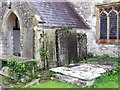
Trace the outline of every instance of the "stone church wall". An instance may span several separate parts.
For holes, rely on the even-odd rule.
[[[34,58],[38,60],[40,59],[40,56],[38,52],[39,46],[39,36],[41,32],[39,31],[34,31],[33,29],[35,25],[34,21],[33,20],[34,12],[29,8],[28,4],[23,2],[18,2],[20,3],[12,3],[11,5],[11,9],[8,8],[7,4],[3,3],[4,4],[0,5],[0,28],[3,20],[3,23],[6,22],[6,16],[8,17],[10,12],[14,12],[19,19],[20,23],[20,33],[21,31],[20,40],[20,45],[21,53],[23,57],[31,58],[35,57]],[[82,48],[78,46],[78,47],[81,51],[84,48],[88,50],[85,52],[92,53],[95,55],[109,54],[111,56],[118,56],[120,50],[117,45],[102,45],[98,43],[96,43],[97,38],[97,34],[96,32],[97,30],[96,25],[97,17],[96,19],[95,5],[99,4],[103,4],[103,3],[115,1],[116,0],[107,0],[103,2],[102,0],[94,0],[90,1],[86,0],[75,0],[73,3],[73,1],[71,2],[73,5],[76,11],[83,19],[86,24],[89,25],[90,29],[84,30],[86,29],[73,29],[76,30],[78,34],[81,33],[84,37],[87,35],[87,40],[83,41],[85,44],[87,41],[87,46],[82,45],[83,48]],[[46,59],[49,64],[49,67],[56,67],[57,60],[56,51],[56,36],[55,31],[56,33],[56,28],[44,27],[39,30],[44,30],[46,37],[45,36],[46,44],[45,42],[47,53],[47,59]],[[2,28],[1,27],[0,38],[0,54],[4,54],[7,52],[5,52],[7,48],[5,45],[4,29]],[[35,38],[35,43],[34,41]],[[86,35],[84,35],[85,33]],[[80,42],[79,44],[81,44]]]
[[[39,53],[39,49],[44,46],[44,48],[46,52],[47,53],[45,57],[45,62],[44,60],[45,64],[48,68],[52,67],[50,68],[58,66],[57,65],[56,50],[56,41],[55,43],[56,39],[55,34],[56,28],[44,27],[41,26],[38,30],[35,30],[35,42],[34,49],[35,53],[34,56],[36,60],[40,61],[40,63],[44,61],[42,61],[41,62],[41,57]],[[43,34],[44,31],[44,37],[39,36],[42,34]],[[43,42],[44,44],[45,45],[42,44]]]
[[[18,18],[19,19],[20,27],[20,42],[21,56],[28,58],[33,58],[33,43],[34,45],[33,40],[33,28],[34,22],[32,20],[34,14],[32,13],[34,13],[29,7],[27,3],[23,2],[13,2],[11,3],[11,7],[10,9],[6,2],[2,2],[2,9],[0,9],[1,10],[2,10],[1,16],[0,18],[1,18],[3,22],[2,23],[3,26],[1,28],[1,33],[2,33],[6,34],[3,32],[5,32],[4,28],[4,24],[8,22],[6,21],[10,14],[11,13],[13,12]],[[6,42],[5,40],[1,40],[4,41],[3,44],[2,50],[3,49],[4,49],[2,53],[5,54],[7,54],[6,49],[7,49]],[[5,34],[4,36],[1,38],[5,38]]]
[[[86,33],[87,37],[87,49],[88,53],[93,53],[94,55],[98,55],[107,54],[114,57],[114,56],[118,56],[120,52],[120,48],[119,50],[118,45],[102,45],[96,42],[97,38],[97,26],[96,21],[97,21],[95,8],[97,7],[95,5],[106,3],[116,2],[120,0],[91,0],[93,1],[89,0],[77,0],[73,1],[71,0],[71,2],[73,5],[76,11],[83,19],[85,23],[89,25],[90,29],[86,30],[82,29],[83,30],[77,29],[77,33]]]
[[[2,24],[2,2],[0,0],[0,28]],[[3,50],[2,47],[2,33],[0,31],[0,53],[1,55]]]

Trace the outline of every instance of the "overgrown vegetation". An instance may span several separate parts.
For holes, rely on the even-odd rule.
[[[44,46],[44,39],[45,35],[43,30],[40,35],[39,44],[40,42],[39,51],[40,56],[42,63],[43,61],[43,66],[47,71],[47,68],[45,64],[45,62],[47,54],[46,50]]]
[[[62,28],[63,32],[64,30],[65,35],[69,36],[70,34],[71,36],[71,32],[72,28]]]
[[[98,80],[96,80],[93,86],[90,87],[93,88],[118,88],[119,83],[118,78],[119,80],[118,76],[120,73],[112,75],[109,75],[111,76],[105,75],[101,76]]]
[[[8,63],[7,63],[9,68],[9,72],[10,76],[16,78],[14,79],[17,84],[12,85],[16,88],[24,87],[24,83],[25,85],[28,81],[29,82],[34,79],[39,78],[40,78],[40,84],[38,85],[32,86],[32,88],[64,88],[62,87],[67,88],[77,88],[77,87],[73,85],[71,87],[71,85],[64,83],[64,84],[64,85],[60,82],[52,81],[49,82],[49,81],[53,74],[54,73],[49,71],[43,70],[39,70],[41,69],[37,66],[37,62],[35,61],[28,62],[24,63],[23,62],[19,62],[13,58],[9,58]],[[115,64],[116,69],[115,69],[110,72],[108,72],[104,74],[99,78],[95,81],[94,85],[93,85],[89,88],[118,88],[118,77],[120,77],[120,66],[117,64]],[[87,55],[90,56],[85,60],[84,58],[82,62],[90,62],[103,60],[107,60],[120,62],[120,58],[114,57],[109,57],[108,55],[104,55],[95,57],[91,54]],[[45,83],[41,84],[42,81],[45,81]],[[64,66],[68,66],[67,64]],[[21,80],[25,79],[24,80],[24,81]],[[65,84],[66,84],[66,86],[64,86]],[[37,76],[40,75],[39,77]],[[52,86],[54,85],[55,87]],[[61,84],[61,86],[59,85]]]
[[[119,65],[115,65],[116,67],[116,69],[111,71],[112,72],[108,72],[104,74],[99,78],[97,79],[93,85],[89,87],[84,87],[87,88],[118,88],[119,87],[119,83],[120,71],[120,66]],[[73,85],[66,83],[55,81],[48,81],[43,83],[42,83],[29,87],[32,88],[81,88],[79,86]]]
[[[45,43],[44,39],[45,40],[46,35],[44,31],[45,30],[41,31],[40,35],[39,44],[40,44],[39,47],[39,52],[40,58],[43,63],[43,66],[45,70],[48,70],[48,63],[46,57],[47,59],[47,53]],[[62,31],[66,34],[64,35],[69,36],[71,33],[72,28],[69,28],[65,27],[67,28],[62,28]]]
[[[118,88],[120,83],[119,84],[120,72],[120,66],[117,64],[115,64],[116,69],[112,70],[111,72],[107,72],[101,76],[101,77],[97,79],[93,85],[92,84],[91,88]]]
[[[82,62],[91,62],[96,61],[105,60],[117,62],[120,62],[120,57],[110,57],[109,55],[105,54],[104,54],[100,56],[95,56],[91,53],[89,53],[86,59],[82,59],[78,58],[79,61]]]
[[[98,79],[97,79],[93,85],[92,84],[91,88],[118,88],[120,83],[119,84],[120,72],[120,65],[119,68],[117,68],[111,72],[108,72],[103,75]]]
[[[19,62],[13,58],[9,58],[8,63],[7,62],[9,69],[9,75],[18,82],[22,82],[19,80],[24,79],[26,79],[22,81],[25,83],[37,77],[39,68],[37,66],[37,62],[36,61],[32,61],[23,63],[24,62]]]

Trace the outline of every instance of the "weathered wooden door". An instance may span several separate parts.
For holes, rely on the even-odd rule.
[[[87,38],[86,34],[84,34],[78,33],[77,36],[77,53],[78,53],[77,57],[81,59],[88,57],[87,56]]]

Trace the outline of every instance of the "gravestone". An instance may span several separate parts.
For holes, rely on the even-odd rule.
[[[78,33],[77,36],[77,47],[78,51],[77,49],[78,54],[78,58],[81,58],[82,59],[87,57],[87,38],[86,34],[84,34]]]
[[[57,56],[58,66],[60,66],[66,64],[70,64],[72,62],[76,62],[77,58],[77,37],[76,32],[72,31],[65,31],[64,29],[60,29],[56,31],[56,48]]]

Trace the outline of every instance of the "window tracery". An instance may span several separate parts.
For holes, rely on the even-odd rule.
[[[98,18],[99,22],[99,41],[103,41],[103,40],[107,43],[113,42],[112,43],[117,41],[118,43],[120,40],[120,25],[119,27],[120,23],[120,5],[116,4],[118,5],[108,5],[104,6],[104,5],[99,7],[99,20]]]

